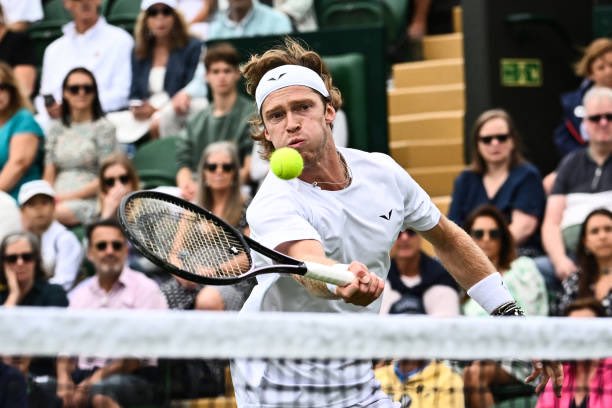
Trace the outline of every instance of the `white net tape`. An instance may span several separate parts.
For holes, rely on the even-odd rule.
[[[243,357],[262,358],[432,358],[465,359],[485,358],[492,359],[587,359],[612,356],[612,318],[585,319],[553,318],[464,318],[438,319],[422,316],[343,315],[265,313],[249,314],[191,312],[183,311],[71,310],[51,308],[5,308],[0,311],[0,355],[84,355],[106,357],[227,358]]]

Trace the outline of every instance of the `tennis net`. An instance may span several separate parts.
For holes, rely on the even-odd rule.
[[[0,311],[0,353],[6,366],[15,366],[27,374],[31,407],[69,393],[75,404],[101,395],[121,402],[120,406],[236,407],[235,396],[258,399],[262,405],[277,403],[286,407],[355,407],[355,400],[376,401],[378,384],[402,407],[534,407],[538,399],[533,387],[518,381],[529,373],[532,359],[562,361],[566,375],[560,400],[555,401],[549,389],[539,399],[542,407],[570,406],[571,401],[605,404],[612,401],[612,320],[604,318],[584,319],[535,317],[521,318],[433,318],[425,316],[389,316],[267,313],[247,314],[180,311],[71,310],[50,308],[6,308]],[[17,390],[0,383],[0,397],[3,389]],[[378,382],[368,378],[373,368]],[[235,362],[230,377],[229,360]],[[62,373],[70,373],[68,382]]]

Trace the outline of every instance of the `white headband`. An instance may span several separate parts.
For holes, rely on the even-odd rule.
[[[306,86],[318,92],[327,98],[330,95],[321,77],[314,71],[303,66],[295,65],[283,65],[266,72],[260,80],[255,92],[255,97],[258,110],[261,112],[262,105],[267,96],[276,90],[290,86]]]

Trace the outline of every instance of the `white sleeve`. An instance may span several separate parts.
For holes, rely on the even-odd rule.
[[[74,234],[69,231],[64,231],[58,239],[56,244],[57,248],[55,270],[54,276],[50,280],[51,283],[59,284],[67,291],[71,289],[77,276],[83,257],[83,249],[80,243]]]

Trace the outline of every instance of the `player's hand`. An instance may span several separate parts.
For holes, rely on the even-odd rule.
[[[535,360],[533,363],[533,369],[530,375],[524,381],[528,383],[533,381],[537,378],[541,376],[541,379],[535,390],[538,393],[542,392],[549,380],[551,380],[554,392],[557,397],[561,397],[561,391],[563,383],[563,369],[561,364],[556,362]]]
[[[564,256],[563,258],[553,264],[555,271],[556,276],[562,281],[572,274],[578,270],[574,262],[568,257]]]
[[[348,269],[355,275],[355,279],[349,285],[342,287],[337,287],[336,291],[336,295],[340,296],[345,302],[366,307],[380,296],[384,288],[384,281],[376,275],[369,272],[367,268],[364,264],[355,261],[350,264]]]

